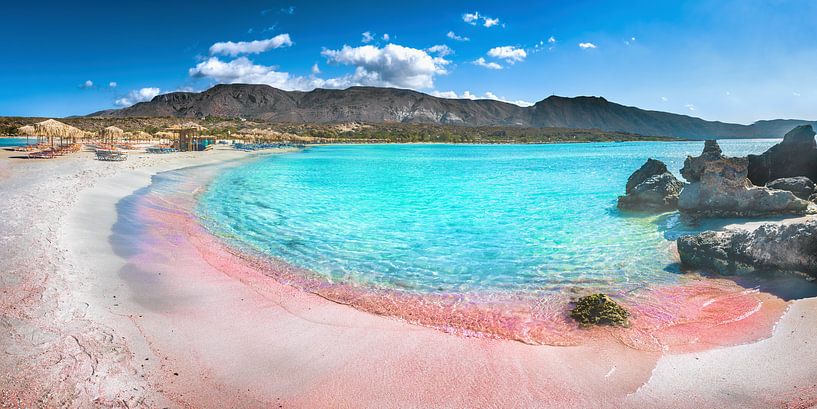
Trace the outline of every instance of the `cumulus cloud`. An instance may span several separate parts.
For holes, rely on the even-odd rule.
[[[470,41],[470,38],[465,36],[460,36],[456,34],[452,31],[449,31],[446,35],[447,37],[456,41]]]
[[[388,41],[386,42],[390,41],[390,35],[387,33],[383,34],[382,37],[383,41]]]
[[[660,98],[662,102],[666,102],[670,100],[667,97],[663,96],[661,97]]]
[[[555,44],[557,41],[555,37],[554,36],[550,36],[547,41],[550,44]]]
[[[114,103],[119,106],[124,107],[130,106],[139,102],[148,101],[152,99],[156,96],[160,94],[160,89],[155,87],[147,87],[136,90],[132,90],[125,96],[114,101]]]
[[[78,88],[85,89],[93,88],[94,84],[92,80],[87,80],[78,86],[80,87]]]
[[[425,50],[431,53],[435,54],[441,57],[446,57],[446,56],[454,54],[454,52],[451,48],[446,45],[435,45]]]
[[[116,88],[118,85],[118,83],[114,81],[110,81],[112,82],[109,82],[108,86],[110,87],[108,88]]]
[[[478,59],[473,61],[472,63],[478,66],[480,66],[489,69],[495,70],[499,70],[503,68],[501,65],[495,62],[487,62],[484,57],[479,57]]]
[[[583,49],[594,49],[598,47],[594,44],[590,42],[582,42],[578,44],[579,47]]]
[[[523,61],[527,56],[526,50],[513,46],[502,46],[500,47],[495,47],[490,49],[487,54],[492,57],[500,59],[504,59],[507,63],[512,64]]]
[[[355,47],[345,45],[339,50],[325,50],[321,53],[331,63],[355,66],[355,73],[346,79],[356,84],[393,86],[418,89],[433,88],[434,75],[443,75],[447,73],[445,68],[450,62],[441,56],[433,57],[425,51],[395,44],[388,44],[382,48],[370,45]]]
[[[363,32],[362,35],[361,42],[366,43],[368,43],[374,40],[374,38],[371,32],[367,31],[365,32]]]
[[[475,13],[464,13],[462,16],[463,21],[472,25],[476,25],[480,17],[480,16],[478,12],[473,12]]]
[[[321,73],[320,69],[317,63],[316,63],[312,66],[311,71],[311,72],[313,75],[317,75]]]
[[[211,55],[225,55],[234,57],[243,54],[256,54],[265,52],[276,48],[292,46],[293,44],[290,38],[289,34],[280,34],[272,38],[264,40],[257,40],[249,42],[219,42],[212,45],[209,50]]]
[[[483,27],[489,28],[500,24],[500,18],[493,18],[483,15],[476,11],[472,13],[464,13],[462,16],[462,20],[467,23],[474,26],[478,24],[481,19]]]
[[[290,90],[301,90],[314,88],[313,84],[308,79],[301,77],[294,77],[287,73],[277,71],[275,67],[255,64],[246,57],[240,57],[231,61],[223,61],[216,57],[212,57],[199,63],[194,67],[189,69],[189,76],[196,78],[207,78],[220,83],[239,83],[266,84],[275,87]]]
[[[498,18],[494,18],[494,19],[486,17],[487,18],[484,18],[483,26],[487,28],[489,28],[491,27],[499,24],[499,20]]]
[[[696,111],[696,106],[693,104],[685,104],[684,106],[690,111]]]
[[[525,107],[534,105],[532,102],[521,100],[510,100],[500,97],[489,91],[480,96],[472,93],[466,90],[462,94],[458,94],[454,91],[435,91],[431,93],[434,96],[451,99],[469,99],[471,100],[486,99],[505,102]]]

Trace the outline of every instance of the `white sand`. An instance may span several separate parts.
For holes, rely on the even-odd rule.
[[[608,344],[573,347],[528,346],[516,342],[463,338],[365,313],[287,288],[263,277],[226,275],[201,260],[173,260],[195,266],[195,277],[183,272],[151,281],[150,299],[119,273],[126,261],[114,253],[108,240],[117,215],[115,204],[148,183],[155,172],[245,156],[237,151],[219,151],[161,156],[135,155],[126,163],[93,162],[89,153],[47,161],[16,161],[0,157],[0,216],[5,222],[0,229],[0,260],[3,295],[0,305],[0,403],[52,406],[175,407],[546,407],[770,407],[790,401],[795,408],[812,406],[817,395],[817,350],[810,344],[817,332],[817,299],[797,301],[780,321],[772,338],[756,343],[698,353],[662,356]]]

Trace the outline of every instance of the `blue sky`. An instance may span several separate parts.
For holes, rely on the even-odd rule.
[[[441,96],[502,99],[522,104],[536,102],[552,94],[568,96],[599,95],[619,103],[725,121],[745,123],[772,118],[817,119],[817,1],[572,1],[502,2],[494,1],[452,2],[415,0],[407,2],[198,1],[186,3],[167,1],[78,2],[68,7],[64,2],[12,2],[4,5],[0,70],[0,115],[64,116],[123,106],[174,90],[203,90],[218,82],[257,82],[288,89],[372,85],[411,88]]]

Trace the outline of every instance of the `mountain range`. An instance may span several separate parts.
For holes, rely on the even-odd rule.
[[[358,122],[375,123],[391,122],[447,124],[471,126],[510,126],[514,127],[592,129],[627,132],[653,136],[666,136],[694,139],[735,138],[779,138],[795,126],[807,124],[817,127],[817,121],[782,119],[760,121],[747,125],[710,121],[688,116],[621,105],[599,97],[582,96],[573,98],[550,96],[529,107],[523,107],[502,101],[441,98],[412,90],[375,87],[353,87],[346,89],[316,89],[312,91],[286,91],[266,85],[242,84],[221,84],[202,92],[174,92],[156,96],[151,100],[120,109],[101,111],[88,115],[94,117],[167,117],[198,118],[210,116],[239,118],[275,122],[322,123]]]

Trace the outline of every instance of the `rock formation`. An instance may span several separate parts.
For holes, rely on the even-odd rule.
[[[570,311],[570,316],[579,323],[580,326],[585,327],[596,325],[627,326],[628,322],[629,312],[622,307],[611,298],[604,294],[597,293],[578,299],[574,308]]]
[[[650,211],[663,211],[677,209],[678,198],[684,183],[677,180],[668,170],[663,162],[649,158],[645,164],[630,176],[627,182],[626,195],[618,197],[618,207],[623,210]]]
[[[754,231],[732,230],[718,232],[708,231],[695,235],[681,237],[676,241],[682,264],[686,267],[724,274],[729,274],[759,270],[777,270],[802,272],[817,277],[817,220],[813,219],[800,223],[774,223],[762,225]]]
[[[782,142],[772,147],[761,155],[749,155],[748,177],[755,185],[762,186],[775,179],[799,176],[807,177],[813,181],[817,181],[817,142],[815,142],[815,133],[811,125],[802,125],[793,129],[786,134]]]
[[[773,189],[783,190],[791,192],[799,198],[808,200],[811,195],[815,193],[815,183],[809,178],[802,176],[776,179],[766,184],[766,187]]]
[[[747,158],[726,157],[722,153],[716,141],[707,141],[702,155],[698,157],[688,157],[681,172],[690,184],[685,187],[679,197],[678,207],[683,215],[698,217],[751,217],[782,214],[804,214],[809,211],[809,202],[797,198],[792,192],[753,186],[747,177],[748,167]]]

